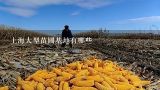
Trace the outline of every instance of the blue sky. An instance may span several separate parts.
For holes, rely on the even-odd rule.
[[[71,29],[74,30],[86,30],[104,28],[111,30],[143,30],[150,29],[155,30],[160,29],[160,0],[0,0],[0,24],[3,24],[27,29],[36,30],[59,30],[63,29],[63,26],[67,24],[70,25]]]

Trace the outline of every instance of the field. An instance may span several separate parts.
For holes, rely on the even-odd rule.
[[[42,33],[39,33],[27,30],[26,30],[19,28],[11,27],[3,25],[0,25],[0,45],[2,46],[7,44],[12,43],[13,36],[15,38],[22,37],[24,38],[31,37],[29,38],[36,37],[49,36]]]
[[[82,60],[83,59],[89,56],[95,56],[104,60],[108,59],[118,63],[118,64],[126,69],[130,70],[134,72],[143,79],[152,81],[152,83],[146,87],[146,90],[159,90],[160,68],[160,40],[146,39],[118,39],[94,38],[92,42],[90,43],[86,43],[82,44],[74,45],[73,49],[63,48],[58,47],[60,46],[55,45],[55,47],[51,47],[47,45],[37,45],[33,44],[19,45],[12,44],[4,45],[0,47],[0,85],[6,85],[10,86],[11,90],[15,90],[17,79],[16,81],[17,76],[21,76],[23,79],[40,69],[46,69],[50,70],[53,67],[64,66],[69,63]],[[12,33],[10,32],[6,35],[6,30],[2,30],[0,36],[3,41],[6,38],[3,38],[2,33],[5,33],[6,37],[7,35]],[[20,32],[21,36],[25,32]],[[36,35],[38,34],[33,34]]]

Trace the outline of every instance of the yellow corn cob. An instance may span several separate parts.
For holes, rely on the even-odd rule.
[[[150,81],[141,81],[142,86],[143,86],[147,85],[151,83]]]
[[[95,87],[99,90],[108,90],[108,88],[107,88],[103,85],[97,82],[95,82]]]
[[[135,86],[142,86],[150,84],[150,81],[135,81],[131,83]]]
[[[70,80],[70,84],[71,82],[72,84],[77,81],[80,81],[87,78],[84,76],[79,76],[81,77],[77,77]]]
[[[87,59],[84,63],[91,67],[92,65],[93,67],[93,63],[95,63],[88,60]]]
[[[46,79],[46,77],[48,74],[48,72],[43,72],[37,75],[34,75],[39,77],[45,79]]]
[[[52,71],[56,73],[58,75],[62,75],[62,71],[59,69],[55,68],[54,67]]]
[[[54,90],[55,86],[56,87],[58,86],[53,83],[55,82],[48,82],[48,86],[46,85],[44,86],[49,87],[50,87]]]
[[[63,86],[63,90],[70,90],[70,88],[68,82],[64,82]]]
[[[94,68],[96,71],[101,72],[105,72],[103,71],[107,72],[101,67],[97,67],[99,68]]]
[[[31,78],[33,78],[33,80],[35,80],[37,82],[44,83],[46,81],[40,77],[36,76],[35,76]]]
[[[116,86],[111,82],[109,78],[103,76],[105,81],[113,88],[115,89],[113,90],[117,90]]]
[[[28,81],[32,79],[33,75],[31,75],[29,76],[24,80]]]
[[[97,60],[94,64],[94,68],[98,68],[98,63]]]
[[[37,90],[45,90],[45,86],[41,83],[38,83],[37,86]],[[30,90],[29,88],[28,90]]]
[[[115,84],[115,85],[117,88],[117,90],[130,90],[134,87],[132,85],[128,84],[120,85],[122,84]]]
[[[50,73],[46,74],[43,78],[43,79],[47,79],[51,78],[56,77],[56,73]]]
[[[71,78],[73,75],[69,73],[65,72],[62,72],[62,76],[65,77]]]
[[[44,84],[46,87],[51,87],[54,83],[53,84],[54,79],[53,78],[51,79],[47,79]]]
[[[16,90],[21,90],[22,89],[21,85],[17,85],[16,88]]]
[[[71,90],[99,90],[93,87],[81,87],[73,86]]]
[[[82,70],[75,75],[76,77],[83,76],[87,76],[89,74],[88,70]]]
[[[58,85],[53,85],[52,88],[54,90],[58,90]]]
[[[35,90],[36,88],[36,87],[38,83],[39,82],[32,81],[28,84],[32,87],[34,87]]]
[[[89,80],[93,80],[97,82],[102,82],[103,80],[103,78],[98,75],[94,75],[96,76],[87,76],[86,79]]]
[[[22,87],[18,85],[16,88],[16,90],[22,90]]]
[[[81,70],[82,66],[82,63],[81,65],[78,61],[76,64],[77,66],[77,70]]]
[[[71,74],[74,75],[78,72],[74,70],[69,69],[71,70],[67,70],[65,71]]]
[[[126,84],[131,84],[127,82],[118,82],[118,80],[116,84],[123,84],[121,85]]]
[[[89,74],[92,75],[97,75],[98,73],[96,70],[90,67],[88,67]]]
[[[47,87],[46,90],[54,90],[50,87]]]
[[[112,79],[117,81],[129,83],[127,79],[120,75],[113,75],[109,77],[113,78]]]
[[[85,63],[83,66],[82,64],[82,69],[87,69],[88,67],[87,63],[86,65]]]
[[[85,80],[83,81],[77,81],[73,83],[76,87],[77,86],[84,87],[82,86],[86,87],[89,87],[94,86],[94,80]]]
[[[137,81],[141,81],[139,77],[135,75],[127,75],[126,78],[128,79],[132,82]]]
[[[53,83],[56,85],[59,85],[59,82],[54,81]]]
[[[110,77],[105,75],[103,74],[101,74],[101,75],[105,81],[107,81],[107,84],[110,80],[111,83],[116,84],[117,82],[117,81],[111,78],[111,75]],[[102,75],[103,75],[104,76],[102,76]]]
[[[105,81],[103,81],[102,84],[103,85],[109,90],[115,90]]]
[[[112,72],[116,70],[114,68],[109,66],[105,66],[105,68],[104,69],[108,72]]]
[[[9,86],[3,86],[5,87],[0,87],[0,90],[9,90],[8,87]]]
[[[141,86],[140,88],[132,89],[135,90],[146,90],[144,89],[143,89]]]
[[[60,76],[56,78],[56,80],[57,82],[66,81],[70,79],[71,78],[67,77]]]
[[[31,86],[27,84],[22,84],[22,89],[25,90],[34,90],[34,87]]]
[[[117,70],[113,71],[114,76],[115,75],[119,75],[124,76],[122,72],[120,71],[115,71]]]
[[[59,90],[63,90],[64,81],[61,81],[59,86]]]
[[[73,63],[67,64],[68,67],[76,67],[77,63],[75,62]]]
[[[33,76],[34,77],[38,77],[42,78],[47,74],[48,74],[47,70],[38,70],[37,72],[31,75],[32,76],[26,79],[27,80],[31,80]]]
[[[21,85],[23,80],[19,75],[17,79],[17,84],[20,85]]]

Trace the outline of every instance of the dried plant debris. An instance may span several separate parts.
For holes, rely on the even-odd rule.
[[[145,75],[144,78],[152,78],[152,76],[155,76],[156,79],[157,74],[159,76],[160,74],[160,56],[159,58],[160,52],[160,40],[143,40],[135,39],[137,40],[123,39],[96,39],[98,40],[94,40],[89,46],[94,49],[99,51],[105,54],[106,57],[114,59],[116,61],[120,62],[124,62],[128,64],[129,68],[138,73],[138,71],[140,75]],[[158,76],[157,79],[160,78]]]
[[[100,40],[95,40],[91,43],[88,45],[89,44],[78,45],[82,49],[78,49],[77,45],[75,49],[71,50],[61,49],[54,47],[50,47],[42,45],[17,45],[11,45],[0,47],[0,86],[9,86],[9,90],[15,90],[16,88],[17,76],[21,76],[24,79],[31,75],[36,71],[42,69],[52,70],[53,66],[54,67],[64,66],[70,63],[78,61],[82,61],[84,59],[89,56],[93,56],[93,55],[103,60],[109,59],[116,63],[120,66],[130,71],[132,71],[142,79],[151,81],[151,84],[146,86],[146,90],[160,90],[160,82],[159,84],[160,76],[160,62],[159,64],[160,58],[159,56],[160,52],[160,41],[156,40],[130,40],[112,39],[106,40],[102,39]]]
[[[53,48],[54,49],[46,49],[39,47],[32,46],[29,48],[24,48],[22,49],[19,45],[18,48],[16,44],[16,46],[13,45],[9,47],[11,48],[6,47],[6,49],[1,51],[0,52],[0,86],[8,85],[11,90],[15,90],[16,86],[16,80],[17,76],[22,76],[22,78],[25,78],[29,75],[40,69],[46,69],[51,70],[53,67],[64,66],[69,63],[79,60],[79,61],[88,56],[92,55],[93,51],[91,50],[83,50],[79,49],[67,50],[57,50]],[[23,44],[22,48],[24,46]]]

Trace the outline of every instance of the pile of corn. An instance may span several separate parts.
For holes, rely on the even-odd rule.
[[[9,89],[8,86],[3,86],[5,87],[0,87],[0,90],[8,90]]]
[[[53,68],[53,70],[51,71],[44,70],[40,70],[36,72],[24,80],[23,80],[19,77],[18,76],[17,85],[17,90],[144,90],[143,87],[144,86],[150,83],[149,81],[143,81],[137,76],[133,74],[133,73],[118,66],[117,65],[117,64],[110,61],[104,61],[93,58],[91,58],[80,62],[79,61],[66,65],[66,67]],[[0,90],[7,90],[5,89],[1,89],[0,87]]]

